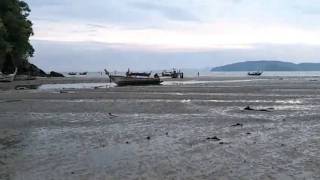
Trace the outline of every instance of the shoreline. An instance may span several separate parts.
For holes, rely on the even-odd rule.
[[[25,86],[34,85],[59,84],[66,84],[89,83],[109,83],[109,78],[105,76],[103,77],[37,77],[33,80],[19,80],[7,83],[8,82],[0,82],[0,90],[14,90],[15,86],[20,86],[27,85]],[[272,80],[276,79],[281,80],[287,79],[288,80],[292,79],[301,80],[306,79],[310,81],[320,81],[320,76],[262,76],[258,77],[242,76],[215,76],[217,77],[211,76],[203,76],[199,77],[186,77],[183,79],[164,78],[160,78],[165,82],[181,82],[196,81],[211,82],[209,81],[216,82],[230,81],[235,80],[235,81],[248,80]]]

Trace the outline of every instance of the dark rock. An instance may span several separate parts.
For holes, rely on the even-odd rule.
[[[127,142],[126,140],[126,144],[129,144],[128,140]]]
[[[231,125],[231,127],[235,127],[239,126],[243,127],[243,124],[239,123]]]
[[[249,132],[245,133],[248,135],[251,135],[251,133]]]
[[[257,111],[270,112],[271,109],[272,109],[274,108],[263,109],[256,109],[249,107],[251,106],[247,106],[243,109],[245,110],[252,111]]]
[[[18,67],[18,75],[27,75],[32,76],[47,77],[48,75],[42,70],[35,65],[27,62],[23,62],[25,63],[22,63],[22,65]]]
[[[64,77],[64,75],[60,73],[53,71],[52,70],[48,76],[51,77]]]
[[[152,138],[149,136],[147,136],[147,140],[150,140]]]
[[[249,106],[247,106],[243,109],[246,110],[256,110],[254,109]]]
[[[109,113],[107,114],[111,117],[109,118],[113,118],[118,117],[118,116],[111,114],[113,113]]]
[[[168,132],[164,133],[168,136]]]
[[[255,110],[253,109],[249,106],[248,106],[244,108],[244,110],[251,111]]]
[[[221,139],[216,136],[212,136],[214,137],[208,137],[207,140],[209,140],[220,141]]]
[[[223,142],[219,142],[220,145],[221,143],[221,145],[225,143]]]
[[[27,60],[19,58],[14,58],[9,53],[6,55],[2,55],[2,57],[0,53],[0,69],[3,73],[8,74],[10,74],[14,72],[16,67],[18,70],[17,75],[37,76],[40,77],[47,77],[47,74],[42,70],[35,65],[28,62]]]

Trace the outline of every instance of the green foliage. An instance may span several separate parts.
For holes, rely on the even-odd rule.
[[[23,1],[19,0],[0,0],[0,53],[8,54],[8,52],[13,59],[18,63],[23,63],[21,61],[25,61],[29,57],[33,56],[34,50],[32,46],[29,41],[30,36],[33,35],[32,22],[26,18],[29,16],[30,10],[28,4]]]

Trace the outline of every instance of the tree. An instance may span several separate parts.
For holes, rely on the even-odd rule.
[[[28,18],[30,13],[30,9],[27,3],[23,1],[19,0],[0,0],[0,58],[3,57],[7,60],[10,59],[14,62],[15,66],[20,66],[29,59],[28,58],[33,56],[34,50],[32,46],[29,41],[29,37],[33,35],[32,22]]]

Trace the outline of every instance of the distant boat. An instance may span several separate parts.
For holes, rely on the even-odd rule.
[[[1,72],[0,73],[0,82],[10,82],[14,81],[16,75],[18,71],[18,70],[16,67],[14,73],[10,74],[5,74]]]
[[[75,72],[69,72],[68,75],[73,75],[71,76],[76,75],[78,74]]]
[[[80,73],[78,74],[80,75],[87,75],[88,72],[82,72]]]
[[[162,77],[165,77],[178,78],[178,77],[182,79],[184,74],[182,73],[184,72],[177,71],[174,69],[171,71],[166,71],[166,70],[162,72]]]
[[[253,72],[248,72],[248,75],[251,76],[258,76],[262,75],[263,72],[257,71]]]

